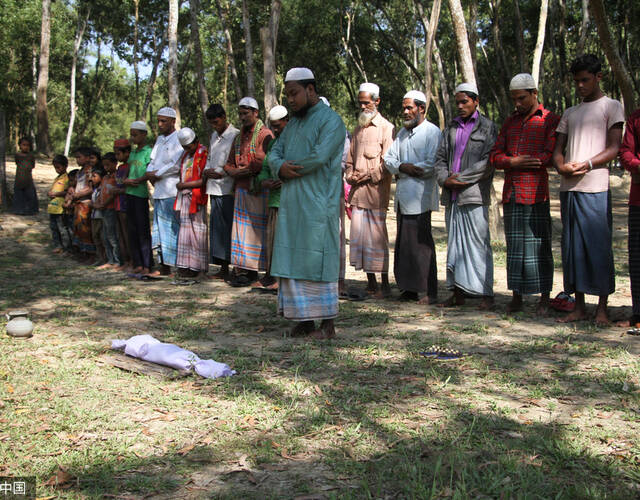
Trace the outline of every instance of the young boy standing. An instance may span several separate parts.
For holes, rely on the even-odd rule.
[[[114,153],[110,152],[103,156],[103,163],[106,173],[102,180],[101,189],[101,193],[99,201],[103,212],[103,243],[105,247],[107,261],[105,268],[111,267],[122,271],[122,262],[117,231],[117,218],[115,208],[115,200],[117,196],[117,187],[115,178],[115,174],[117,163],[116,157]]]
[[[99,267],[106,265],[106,253],[103,241],[103,210],[100,201],[102,179],[106,173],[102,166],[94,166],[91,171],[91,182],[93,190],[91,196],[90,206],[91,210],[90,221],[91,219],[91,234],[96,250],[96,259],[92,265]]]
[[[133,269],[129,244],[127,216],[127,206],[126,191],[124,182],[127,178],[129,174],[129,166],[128,161],[131,150],[131,145],[127,139],[118,139],[114,141],[114,151],[116,160],[120,163],[117,168],[115,174],[116,185],[115,208],[117,219],[118,239],[120,247],[120,252],[126,269]]]
[[[50,200],[47,209],[50,221],[50,227],[52,234],[52,240],[54,247],[53,253],[62,253],[63,251],[71,249],[71,236],[64,219],[64,202],[66,193],[69,186],[69,179],[66,172],[68,164],[67,156],[61,155],[56,155],[53,160],[53,166],[57,174],[58,174],[48,194]]]
[[[571,69],[577,92],[582,99],[581,103],[568,109],[564,112],[556,130],[557,140],[553,155],[553,164],[561,176],[560,192],[562,225],[562,257],[565,292],[576,294],[575,309],[558,322],[572,322],[586,319],[585,294],[600,296],[595,317],[596,325],[609,325],[607,310],[608,295],[615,291],[615,273],[612,248],[612,218],[608,163],[615,158],[620,147],[624,120],[624,112],[621,103],[604,95],[600,87],[602,75],[600,62],[596,56],[588,54],[579,57],[572,62]]]

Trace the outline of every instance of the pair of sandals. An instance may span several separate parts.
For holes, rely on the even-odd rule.
[[[436,360],[443,361],[459,360],[465,356],[461,351],[453,349],[444,348],[440,346],[436,345],[432,345],[426,350],[419,353],[421,356]]]

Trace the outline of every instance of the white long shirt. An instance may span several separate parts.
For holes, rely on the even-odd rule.
[[[421,124],[410,130],[403,127],[384,156],[385,166],[390,173],[398,176],[395,198],[395,209],[404,215],[416,215],[429,211],[437,211],[439,206],[438,186],[434,174],[434,164],[436,153],[442,138],[442,134],[438,127],[424,119]],[[411,163],[422,169],[424,173],[422,177],[413,177],[399,171],[399,166],[403,163]]]
[[[225,172],[223,168],[227,161],[234,140],[240,131],[230,124],[220,136],[215,129],[211,136],[207,162],[204,170],[212,169],[216,172],[224,175],[224,177],[219,179],[213,179],[211,178],[207,180],[206,191],[207,195],[214,195],[218,196],[232,194],[233,190],[234,180]]]
[[[180,181],[180,159],[184,151],[178,140],[178,133],[175,131],[167,136],[163,135],[158,136],[151,153],[151,158],[147,168],[147,172],[153,172],[156,176],[160,177],[154,185],[153,199],[158,199],[175,198],[177,194],[176,184]]]

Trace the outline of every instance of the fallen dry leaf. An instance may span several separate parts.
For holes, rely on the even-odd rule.
[[[188,445],[182,448],[177,452],[178,454],[183,456],[190,452],[195,446],[194,444],[190,444],[192,445]]]
[[[56,488],[59,487],[64,487],[68,483],[73,480],[73,476],[64,469],[59,466],[55,474],[48,480],[43,485]]]
[[[318,385],[315,385],[314,388],[315,392],[319,395],[322,395],[323,393],[321,389]]]

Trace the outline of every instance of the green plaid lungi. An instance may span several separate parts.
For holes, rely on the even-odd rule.
[[[504,214],[505,234],[507,246],[507,280],[508,288],[517,294],[524,295],[550,292],[553,284],[554,265],[551,244],[551,222],[549,201],[529,205],[516,203],[512,195],[511,200],[503,206]]]

